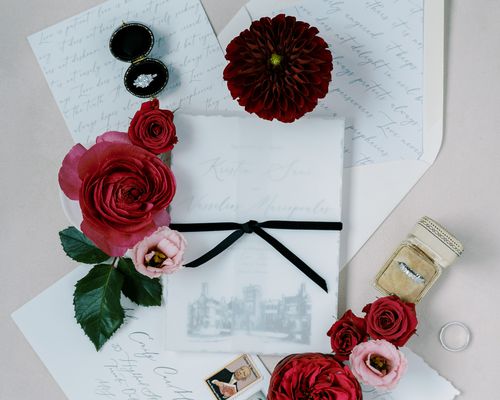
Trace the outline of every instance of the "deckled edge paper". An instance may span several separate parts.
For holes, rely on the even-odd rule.
[[[167,399],[202,400],[213,400],[205,380],[237,358],[240,354],[183,354],[163,351],[163,307],[138,307],[122,298],[126,314],[126,321],[98,353],[74,319],[72,299],[75,283],[88,272],[90,266],[79,266],[11,315],[26,338],[68,398],[74,400],[122,399],[151,400]],[[259,391],[266,392],[269,380],[269,372],[257,357],[249,356],[261,376],[237,398],[243,400]]]

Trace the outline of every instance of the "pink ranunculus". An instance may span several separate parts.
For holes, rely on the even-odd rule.
[[[78,201],[83,215],[82,232],[109,256],[121,256],[146,236],[152,233],[159,227],[170,224],[170,217],[166,209],[174,197],[176,186],[174,175],[168,166],[151,153],[130,143],[125,132],[107,132],[97,138],[95,145],[87,149],[80,144],[75,145],[64,158],[59,174],[59,183],[62,190],[68,198]]]
[[[183,264],[183,257],[186,246],[186,241],[183,235],[178,232],[167,227],[160,227],[158,230],[135,245],[132,251],[132,259],[138,272],[151,278],[156,278],[164,274],[170,274],[179,270]]]
[[[381,390],[389,390],[394,388],[406,371],[407,367],[407,360],[404,354],[388,341],[384,340],[369,340],[371,341],[361,343],[354,347],[349,359],[351,365],[351,369],[356,378],[366,384]]]

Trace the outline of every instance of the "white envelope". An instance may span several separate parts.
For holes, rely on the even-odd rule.
[[[434,162],[440,150],[443,132],[444,60],[444,0],[424,0],[424,53],[423,104],[423,123],[422,154],[419,158],[346,167],[344,173],[343,205],[343,219],[346,223],[343,233],[343,241],[341,251],[341,265],[344,266],[353,257]],[[259,15],[252,15],[248,7],[243,7],[219,34],[218,39],[224,51],[228,43],[243,30],[249,27],[252,20],[266,14],[270,15],[275,11],[298,2],[294,0],[278,0],[271,2],[267,0],[251,0],[252,10],[258,10]]]

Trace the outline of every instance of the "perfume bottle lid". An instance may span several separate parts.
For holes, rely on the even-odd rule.
[[[411,232],[422,244],[428,247],[439,256],[441,266],[446,267],[452,264],[458,256],[462,254],[463,250],[463,246],[459,240],[449,232],[441,225],[429,217],[423,217],[420,220]]]

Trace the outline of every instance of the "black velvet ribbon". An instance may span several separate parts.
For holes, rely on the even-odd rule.
[[[231,222],[199,223],[172,223],[169,228],[182,232],[199,232],[218,231],[235,230],[232,233],[211,250],[197,259],[185,265],[184,267],[195,268],[207,262],[227,249],[246,233],[250,234],[254,233],[262,238],[306,275],[326,292],[328,292],[326,281],[310,267],[279,241],[262,228],[296,230],[321,230],[338,231],[342,230],[342,222],[336,222],[293,221],[278,221],[274,220],[262,222],[251,220],[243,224]]]

